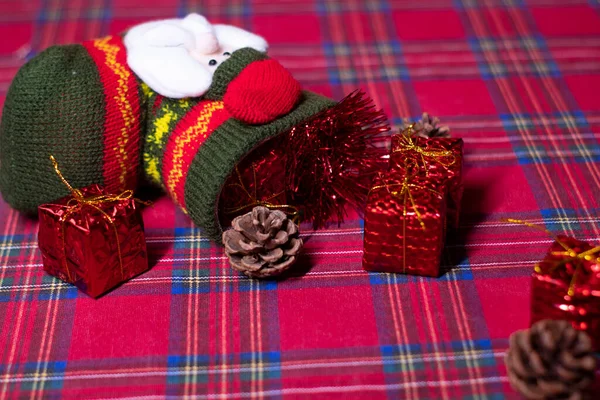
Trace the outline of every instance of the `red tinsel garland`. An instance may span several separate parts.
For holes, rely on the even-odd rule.
[[[287,149],[286,166],[286,188],[291,196],[291,204],[302,205],[303,221],[312,221],[315,229],[324,226],[328,220],[335,219],[339,224],[345,216],[345,207],[348,203],[362,212],[374,173],[386,168],[387,162],[386,158],[387,149],[374,146],[376,136],[390,129],[385,115],[381,110],[377,110],[372,100],[360,91],[355,91],[346,97],[335,106],[316,115],[306,122],[291,129],[284,143]]]

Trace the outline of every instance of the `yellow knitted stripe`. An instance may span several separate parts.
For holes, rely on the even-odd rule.
[[[147,136],[146,141],[151,143],[156,146],[162,146],[164,135],[169,132],[170,124],[177,116],[166,104],[164,107],[164,114],[154,121],[152,132]],[[158,168],[159,162],[158,157],[152,156],[148,153],[145,153],[144,156],[147,175],[157,184],[162,185],[161,174]]]
[[[141,85],[142,91],[144,95],[147,99],[149,99],[153,96],[155,92],[154,93],[146,83],[142,82]]]
[[[225,108],[223,102],[207,102],[204,106],[194,124],[188,128],[176,138],[173,154],[173,168],[169,171],[167,181],[167,187],[173,198],[177,204],[181,205],[176,193],[175,188],[183,176],[183,157],[187,144],[193,141],[199,140],[203,142],[206,138],[208,134],[208,127],[212,116],[215,111]]]
[[[170,124],[178,116],[167,104],[164,108],[164,115],[163,115],[155,120],[154,123],[153,135],[149,138],[154,144],[159,145],[163,144],[164,135],[170,131]]]
[[[129,132],[132,126],[136,121],[136,117],[132,109],[132,106],[128,100],[128,96],[129,88],[127,83],[131,75],[128,69],[117,61],[116,57],[118,52],[122,50],[119,46],[109,44],[111,37],[94,40],[94,45],[97,49],[105,54],[105,63],[114,74],[118,77],[116,90],[118,95],[114,99],[118,107],[121,112],[124,124],[121,129],[121,135],[117,139],[118,147],[111,149],[115,152],[121,172],[119,178],[122,188],[125,188],[126,182],[128,156],[126,151],[126,147],[130,139]]]
[[[144,160],[144,168],[147,176],[155,183],[162,186],[162,175],[160,169],[160,162],[158,154],[162,153],[166,141],[165,136],[171,132],[175,121],[179,120],[187,111],[191,106],[189,100],[185,99],[181,99],[176,101],[171,100],[162,104],[160,110],[157,114],[161,116],[152,121],[152,126],[150,131],[145,140],[147,147],[153,149],[151,153],[147,151],[143,154]],[[144,92],[148,91],[148,95],[151,96],[155,93],[143,83],[142,88]]]
[[[161,175],[158,167],[159,161],[157,157],[155,157],[148,153],[143,153],[143,157],[145,169],[147,176],[150,177],[153,182],[159,185],[163,184],[161,180]]]

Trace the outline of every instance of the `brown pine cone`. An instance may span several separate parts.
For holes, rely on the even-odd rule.
[[[236,218],[232,221],[233,228],[224,232],[222,238],[226,253],[233,268],[244,273],[250,277],[261,278],[279,275],[290,267],[296,260],[304,242],[299,238],[298,227],[295,223],[287,218],[286,214],[278,210],[273,211],[265,207],[257,206],[250,212]]]
[[[427,113],[423,113],[422,118],[414,124],[413,129],[413,135],[428,138],[450,137],[450,128],[447,126],[439,126],[440,121],[437,117],[431,116]],[[404,123],[402,129],[404,131],[410,127],[411,123]]]
[[[529,399],[567,399],[571,400],[584,399],[586,394],[586,389],[594,381],[596,361],[592,353],[591,340],[586,333],[574,329],[568,321],[543,320],[534,324],[530,329],[517,331],[511,335],[509,348],[505,358],[509,380],[513,388]]]

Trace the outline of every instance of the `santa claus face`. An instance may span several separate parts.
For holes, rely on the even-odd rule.
[[[263,52],[267,50],[267,42],[261,37],[239,28],[228,25],[211,25],[204,17],[197,14],[191,14],[182,19],[174,19],[150,22],[136,26],[127,32],[124,39],[130,68],[152,89],[163,96],[174,98],[197,97],[202,96],[210,87],[215,69],[236,50],[246,47],[250,47]]]

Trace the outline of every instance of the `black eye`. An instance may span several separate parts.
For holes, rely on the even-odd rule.
[[[214,66],[218,63],[217,62],[215,59],[211,59],[208,64],[210,65],[208,66]]]
[[[229,52],[225,52],[224,51],[223,56],[229,56],[232,54]]]

